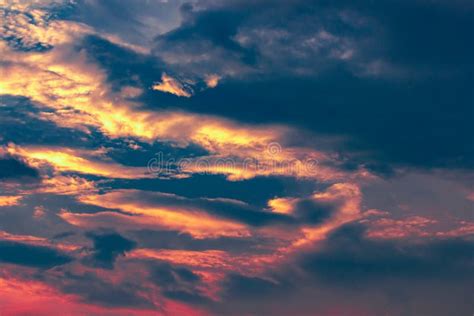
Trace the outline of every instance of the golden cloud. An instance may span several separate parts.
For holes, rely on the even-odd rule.
[[[59,147],[17,146],[10,144],[6,149],[9,154],[20,156],[25,159],[30,165],[38,168],[46,164],[51,165],[57,172],[74,172],[99,176],[108,178],[127,179],[148,178],[153,177],[146,168],[124,166],[113,162],[103,162],[92,159],[98,153],[94,151],[78,150],[69,148]],[[46,181],[46,185],[60,184],[60,181],[64,182],[67,181],[69,186],[80,188],[84,188],[92,184],[80,180],[76,181],[72,178],[56,178],[58,179]]]
[[[20,204],[20,200],[24,197],[22,196],[0,196],[0,207],[11,206],[15,206]]]
[[[161,79],[163,81],[152,86],[152,89],[155,90],[180,96],[185,97],[191,97],[192,93],[186,90],[184,86],[176,79],[170,76],[165,73],[163,73]]]
[[[110,212],[103,212],[92,214],[79,214],[68,212],[63,212],[60,216],[69,223],[78,226],[91,228],[96,223],[100,226],[146,228],[165,229],[181,231],[190,234],[196,238],[211,238],[221,236],[238,237],[249,236],[250,232],[245,225],[234,221],[215,217],[207,213],[204,209],[188,207],[179,204],[155,203],[149,204],[145,199],[141,202],[140,191],[132,190],[119,190],[100,195],[83,195],[77,198],[82,203],[103,207],[109,209],[119,209],[127,214],[122,214]],[[106,225],[108,221],[110,225]]]

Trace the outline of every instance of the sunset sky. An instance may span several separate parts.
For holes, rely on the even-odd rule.
[[[52,0],[24,1],[0,0],[0,316],[35,315],[124,315],[427,316],[473,316],[474,303],[474,3],[470,0],[323,0],[319,1],[299,0]]]

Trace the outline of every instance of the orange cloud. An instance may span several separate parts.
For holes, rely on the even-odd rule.
[[[156,90],[184,97],[191,97],[192,94],[186,90],[184,86],[178,81],[172,77],[167,75],[166,73],[163,73],[161,78],[162,82],[154,85],[152,87],[153,90]]]
[[[11,234],[4,231],[0,231],[0,240],[5,240],[27,244],[32,245],[40,246],[44,246],[58,249],[64,251],[74,251],[80,248],[80,246],[75,244],[67,243],[55,243],[50,241],[46,238],[27,235]]]
[[[95,151],[78,150],[61,147],[44,147],[28,146],[22,147],[9,145],[6,149],[9,154],[20,156],[27,160],[29,164],[36,167],[40,167],[46,163],[50,165],[58,172],[74,172],[93,175],[110,178],[136,179],[137,178],[148,178],[153,177],[146,168],[124,166],[113,162],[102,162],[91,158],[97,155]],[[91,184],[83,181],[76,181],[69,177],[69,185],[78,187],[79,185],[86,186]],[[55,180],[50,180],[45,184],[60,184],[58,182],[67,178],[58,178]]]
[[[6,62],[0,65],[2,80],[0,84],[0,93],[24,96],[30,98],[40,107],[51,107],[54,111],[40,112],[40,118],[52,121],[61,126],[88,131],[89,126],[98,128],[110,137],[133,137],[146,141],[165,140],[181,145],[196,143],[213,154],[210,158],[235,157],[240,158],[241,162],[247,158],[256,159],[263,168],[255,168],[251,166],[237,166],[231,170],[212,167],[207,168],[206,172],[227,174],[230,180],[248,179],[260,175],[285,175],[299,177],[309,177],[323,181],[338,179],[351,175],[326,166],[322,163],[332,158],[322,152],[304,148],[288,147],[276,152],[268,153],[268,144],[280,144],[291,129],[281,126],[261,126],[243,125],[218,117],[175,111],[163,111],[153,112],[140,109],[136,103],[128,100],[130,93],[135,96],[139,91],[129,91],[113,92],[106,81],[106,74],[95,65],[90,63],[85,54],[64,46],[57,47],[47,52],[13,52],[4,44],[0,44],[0,50]],[[309,173],[307,161],[311,160],[321,163]],[[191,172],[203,172],[200,168],[185,170]],[[273,162],[278,162],[278,166],[272,166]]]
[[[13,37],[18,39],[24,46],[31,47],[39,44],[47,46],[56,46],[71,42],[86,35],[96,35],[104,38],[115,44],[135,51],[139,53],[145,54],[150,51],[144,47],[128,43],[119,38],[118,36],[102,32],[98,32],[91,27],[82,23],[64,20],[59,20],[51,19],[49,10],[46,9],[50,4],[60,2],[52,0],[37,0],[33,1],[5,1],[1,1],[2,18],[1,25],[4,37]]]
[[[22,196],[0,196],[0,207],[11,206],[15,206],[20,204],[20,200],[24,197]]]
[[[287,198],[276,198],[268,201],[268,205],[273,212],[275,212],[285,214],[290,214],[292,213],[294,208],[294,204],[297,199]]]
[[[249,254],[235,255],[219,250],[206,250],[202,251],[182,250],[159,250],[142,248],[131,251],[128,255],[129,258],[146,258],[167,261],[173,264],[186,266],[199,271],[208,271],[217,274],[217,277],[224,272],[238,272],[247,275],[256,275],[261,272],[267,266],[275,262],[276,254],[266,255],[259,255]]]
[[[410,216],[401,219],[385,218],[374,220],[365,220],[364,222],[368,224],[367,236],[371,238],[384,239],[416,238],[439,237],[458,237],[474,235],[474,223],[467,221],[461,221],[443,228],[441,228],[439,221],[429,218],[421,216]]]
[[[84,195],[78,198],[80,202],[110,209],[118,209],[131,215],[127,215],[108,212],[102,212],[94,214],[77,214],[66,212],[59,215],[65,220],[71,224],[79,226],[91,227],[95,221],[98,225],[113,226],[121,222],[120,227],[134,227],[163,228],[173,230],[177,230],[188,233],[197,238],[209,238],[221,236],[248,236],[250,233],[245,225],[229,220],[217,218],[208,214],[204,210],[197,208],[193,209],[179,205],[153,204],[148,204],[144,201],[139,201],[140,197],[135,194],[140,191],[130,190],[119,190],[100,195]],[[106,224],[110,220],[110,225]]]
[[[406,218],[397,220],[398,219],[384,218],[378,219],[370,222],[370,227],[367,233],[368,236],[372,238],[387,239],[395,238],[418,237],[425,237],[431,235],[424,229],[438,222],[435,220],[420,216],[411,216]]]
[[[193,143],[200,145],[212,154],[211,158],[238,157],[241,164],[232,168],[193,166],[184,172],[204,172],[227,175],[229,180],[241,180],[259,176],[280,175],[311,178],[321,181],[348,181],[348,177],[367,177],[371,174],[360,172],[351,173],[338,171],[323,164],[332,158],[322,152],[306,148],[289,147],[272,153],[270,159],[266,149],[271,144],[284,144],[291,129],[281,126],[242,125],[222,118],[176,111],[147,111],[142,109],[129,99],[140,94],[140,89],[128,86],[115,93],[108,83],[106,73],[96,65],[91,63],[84,51],[78,51],[74,45],[78,39],[95,31],[82,24],[65,21],[50,21],[43,23],[45,13],[40,10],[34,12],[34,18],[42,23],[29,24],[24,14],[14,15],[5,23],[13,35],[27,38],[31,32],[31,41],[40,41],[54,46],[51,50],[44,52],[22,52],[14,51],[0,41],[0,52],[5,62],[0,65],[0,93],[25,96],[29,98],[40,107],[47,107],[55,111],[40,112],[39,117],[53,122],[60,126],[88,131],[92,127],[97,128],[110,137],[133,137],[150,142],[157,140],[169,141],[182,145]],[[187,97],[192,96],[180,82],[164,73],[162,77],[162,82],[154,86],[154,89]],[[242,165],[246,158],[256,159],[263,168]],[[219,78],[215,75],[208,75],[206,82],[211,87],[217,85]],[[317,168],[307,166],[309,160],[318,162]],[[120,41],[107,35],[100,34],[115,43]],[[20,8],[21,12],[32,10],[26,5]],[[275,168],[274,162],[280,163]],[[70,161],[70,157],[62,157]]]
[[[161,312],[154,310],[123,308],[105,307],[81,302],[81,298],[77,296],[69,294],[64,294],[50,285],[37,281],[21,279],[12,276],[0,277],[0,305],[2,316],[31,315],[45,316],[58,314],[58,307],[61,311],[61,314],[73,315],[98,315],[109,316],[142,315],[144,316],[169,315],[165,312]],[[171,302],[166,305],[168,311],[193,311],[191,309],[176,303]],[[203,315],[203,312],[197,313],[188,313],[187,315]]]
[[[218,87],[217,86],[221,77],[215,74],[210,74],[212,75],[205,76],[205,82],[207,86],[207,87],[212,88]]]
[[[113,212],[102,212],[91,214],[81,214],[64,211],[58,215],[64,220],[72,225],[88,229],[108,227],[119,229],[165,229],[176,230],[188,233],[195,238],[213,238],[222,236],[235,237],[246,234],[244,226],[238,226],[223,222],[205,218],[203,223],[199,223],[198,218],[194,216],[187,217],[185,223],[180,223],[174,219],[184,219],[185,215],[177,215],[173,214],[169,217],[169,213],[161,213],[154,216],[150,216],[138,214],[133,215],[126,215]]]
[[[90,181],[77,176],[62,176],[61,175],[48,178],[43,178],[40,187],[29,192],[31,193],[48,193],[60,195],[79,195],[87,193],[89,194],[97,192],[96,184],[94,181]]]
[[[302,230],[304,237],[297,240],[293,243],[293,247],[299,247],[307,245],[319,240],[324,240],[328,234],[328,233],[349,222],[355,221],[361,217],[361,208],[362,194],[358,185],[351,183],[336,183],[329,187],[326,191],[316,193],[311,197],[316,201],[330,203],[337,206],[337,209],[330,219],[322,224],[323,225],[304,227]]]

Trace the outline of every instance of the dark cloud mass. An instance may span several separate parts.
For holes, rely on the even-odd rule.
[[[40,0],[36,1],[0,1],[0,281],[0,315],[137,315],[218,316],[222,315],[373,316],[419,316],[474,315],[474,3],[469,0],[129,0]]]
[[[115,261],[118,256],[122,255],[136,247],[136,243],[118,234],[114,233],[95,233],[91,232],[86,235],[93,241],[92,257],[93,261],[97,266],[109,269],[112,269]]]
[[[301,255],[296,260],[285,267],[275,271],[265,279],[232,274],[225,279],[224,288],[228,306],[218,306],[219,310],[235,315],[257,309],[261,313],[271,313],[284,315],[286,311],[299,309],[302,315],[310,315],[314,313],[328,313],[332,308],[333,300],[338,300],[333,293],[343,293],[346,303],[339,305],[342,315],[345,308],[354,308],[354,301],[359,302],[353,311],[355,315],[376,315],[383,313],[398,315],[426,314],[433,315],[445,315],[454,305],[458,314],[468,314],[472,307],[469,301],[469,293],[472,289],[472,275],[474,267],[473,244],[472,240],[462,240],[424,241],[420,243],[411,244],[404,241],[379,241],[367,239],[364,235],[365,229],[359,225],[351,225],[342,228],[332,234],[321,249]],[[362,301],[362,293],[368,293],[379,300]],[[450,293],[437,288],[441,285],[450,289]],[[439,298],[441,302],[433,303]]]
[[[50,247],[37,246],[1,240],[0,243],[0,262],[40,268],[50,268],[68,263],[73,260],[67,255]]]
[[[8,179],[21,178],[25,177],[28,178],[36,178],[39,176],[37,170],[32,168],[23,162],[12,157],[4,156],[6,157],[0,157],[0,179],[4,179],[4,180]]]

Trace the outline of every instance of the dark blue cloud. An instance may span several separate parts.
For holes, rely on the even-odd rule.
[[[28,165],[24,162],[13,157],[5,156],[0,158],[0,179],[3,180],[19,179],[24,178],[38,178],[39,176],[38,171]]]
[[[55,249],[43,246],[38,246],[9,241],[0,241],[0,262],[25,266],[46,269],[65,264],[73,260],[72,258],[65,254]]]
[[[340,229],[330,236],[321,250],[306,256],[301,261],[301,267],[318,280],[324,280],[332,284],[339,284],[343,286],[365,284],[390,279],[427,280],[435,278],[453,281],[472,277],[474,269],[474,242],[460,239],[428,241],[413,243],[405,241],[389,241],[373,240],[365,238],[363,228],[359,226],[347,226]]]
[[[324,313],[337,306],[343,309],[347,304],[341,304],[341,296],[350,307],[354,304],[368,315],[377,315],[384,312],[409,315],[422,314],[436,315],[457,314],[469,314],[473,306],[466,293],[473,291],[474,253],[474,244],[472,240],[458,239],[412,241],[408,240],[398,240],[384,241],[368,239],[364,234],[365,228],[359,225],[347,225],[332,233],[324,243],[297,255],[280,266],[268,270],[265,276],[253,277],[236,274],[230,274],[222,283],[222,296],[226,304],[216,304],[211,307],[220,313],[238,314],[248,312],[271,313],[275,315],[284,315],[291,311],[299,310],[301,314]]]
[[[171,265],[165,262],[155,263],[151,264],[150,273],[150,280],[159,286],[164,296],[171,299],[181,301],[192,304],[202,304],[209,303],[210,299],[205,296],[201,292],[196,286],[200,284],[201,280],[200,276],[186,268],[177,266],[177,267]]]
[[[199,251],[212,250],[222,250],[231,253],[243,254],[249,252],[256,252],[260,253],[265,251],[260,245],[273,242],[272,238],[257,238],[253,237],[249,238],[236,238],[228,237],[204,238],[196,239],[189,234],[178,231],[162,230],[137,230],[129,232],[140,245],[145,248],[160,249],[187,250]]]
[[[371,152],[361,159],[373,166],[385,163],[422,167],[473,168],[474,148],[472,144],[474,94],[472,88],[474,48],[472,38],[474,26],[473,7],[464,2],[449,3],[418,1],[309,2],[299,1],[290,6],[283,1],[275,3],[238,1],[227,4],[211,5],[208,10],[193,10],[187,7],[183,16],[185,20],[181,27],[157,38],[156,54],[160,56],[166,53],[198,57],[197,65],[187,65],[182,72],[198,67],[200,73],[225,72],[224,68],[235,62],[240,63],[243,49],[235,38],[238,29],[247,37],[257,36],[249,30],[256,29],[264,32],[288,32],[286,42],[275,48],[288,47],[288,51],[283,51],[267,66],[272,78],[263,74],[256,80],[253,76],[225,82],[216,89],[205,91],[188,100],[174,100],[180,107],[202,113],[218,114],[248,122],[276,122],[296,125],[316,132],[349,136],[348,143],[339,150]],[[308,55],[292,55],[291,48],[297,46],[303,38],[312,36],[323,30],[335,37],[346,39],[354,54],[349,60],[335,61],[330,58],[331,50],[313,52]],[[306,68],[319,68],[320,61],[332,67],[321,66],[324,71],[314,75],[297,76],[282,66],[303,62]],[[259,53],[274,42],[260,40],[252,55],[259,56],[257,65],[250,65],[256,72],[261,71],[267,61]],[[210,55],[204,63],[198,58],[203,55]]]
[[[315,183],[309,180],[300,180],[288,177],[258,177],[241,181],[227,181],[225,176],[219,175],[205,175],[195,174],[188,178],[180,179],[165,179],[116,180],[111,186],[115,188],[134,189],[153,191],[167,193],[172,193],[189,198],[197,198],[201,197],[212,198],[228,198],[243,201],[257,207],[262,208],[267,207],[268,200],[276,196],[280,197],[287,196],[301,197],[306,196],[318,189],[324,189],[327,185]]]
[[[108,0],[104,1],[92,0],[81,0],[67,6],[62,5],[62,10],[58,11],[58,16],[65,19],[81,22],[93,27],[101,32],[115,35],[127,42],[142,45],[147,45],[152,39],[156,35],[167,31],[179,25],[179,7],[184,1],[179,0],[173,1],[160,1],[138,0],[129,1],[125,2],[117,0]]]
[[[173,110],[182,109],[199,113],[216,114],[250,123],[284,123],[325,135],[346,136],[346,144],[335,144],[336,148],[356,162],[382,175],[392,175],[391,167],[403,166],[457,168],[474,168],[473,122],[473,49],[472,38],[474,8],[463,1],[452,3],[417,1],[310,2],[298,1],[291,5],[283,1],[275,3],[238,1],[218,4],[203,2],[196,9],[188,5],[182,7],[183,22],[181,26],[156,38],[155,58],[138,54],[93,36],[88,37],[81,45],[105,68],[115,89],[130,85],[144,88],[144,94],[138,99],[149,108]],[[193,78],[212,73],[220,73],[223,68],[238,64],[258,72],[258,76],[233,71],[217,88],[203,91],[198,86],[196,95],[191,98],[182,98],[148,89],[160,78],[162,72]],[[323,32],[330,33],[314,40],[319,49],[295,53],[290,49]],[[256,33],[251,30],[261,30],[260,34],[286,33],[285,40],[273,48],[271,40],[255,39]],[[179,59],[179,54],[185,54],[189,61],[206,55],[205,62],[200,60],[193,64],[180,63],[166,64],[166,53]],[[240,31],[259,45],[247,46],[237,40]],[[345,59],[331,57],[338,51],[353,50],[353,56]],[[299,67],[313,71],[304,75],[291,71]],[[268,50],[277,52],[270,62],[265,54]],[[354,152],[366,154],[354,158]]]
[[[55,115],[55,110],[35,105],[32,101],[24,97],[8,95],[0,95],[0,142],[6,144],[11,142],[15,144],[22,145],[32,144],[37,145],[47,145],[77,147],[97,147],[109,141],[98,131],[91,127],[91,134],[76,129],[60,127],[54,123],[41,118],[40,115]]]
[[[93,246],[91,258],[93,263],[94,264],[100,267],[108,269],[113,269],[115,261],[119,256],[124,255],[128,251],[133,250],[136,246],[136,242],[128,239],[116,233],[98,233],[90,232],[85,235],[93,240]]]
[[[114,284],[102,279],[100,276],[92,272],[86,272],[82,274],[78,274],[70,272],[65,272],[62,279],[47,278],[52,276],[41,277],[40,279],[51,282],[62,289],[65,293],[78,295],[82,301],[89,303],[110,307],[128,307],[151,308],[156,308],[149,298],[142,295],[139,291],[145,288],[131,281],[124,281],[118,284]]]

